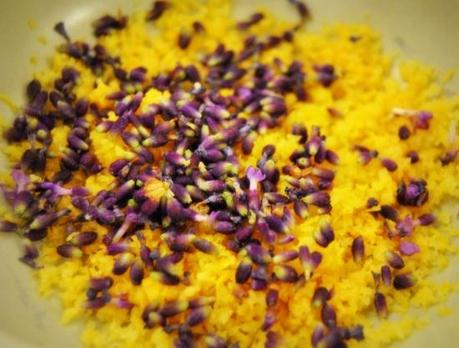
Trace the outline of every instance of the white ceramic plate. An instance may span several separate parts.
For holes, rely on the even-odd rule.
[[[324,24],[336,21],[345,22],[363,22],[370,23],[383,34],[383,41],[388,52],[400,52],[402,57],[409,57],[442,69],[459,68],[459,47],[458,43],[459,27],[459,0],[406,0],[392,1],[370,0],[310,0],[308,3],[315,18],[310,27],[312,31]],[[91,21],[108,11],[113,12],[119,8],[127,12],[152,6],[150,1],[95,0],[0,0],[0,93],[6,93],[19,103],[24,86],[35,69],[30,63],[30,56],[37,57],[39,64],[43,65],[58,39],[52,30],[53,25],[62,19],[73,36],[89,37]],[[79,346],[79,325],[64,327],[59,324],[60,310],[57,302],[40,299],[35,291],[35,284],[29,270],[17,261],[19,254],[19,242],[12,236],[0,237],[0,347],[10,348],[29,347],[58,348]],[[396,347],[459,347],[459,298],[457,294],[450,297],[449,304],[457,309],[453,315],[445,318],[437,318],[434,310],[421,314],[433,318],[430,325]],[[267,6],[284,18],[294,15],[286,0],[244,1],[236,1],[239,13],[249,13],[259,5]],[[442,277],[459,281],[459,260],[455,259]],[[451,90],[459,91],[459,79],[455,78],[451,85]],[[0,115],[11,117],[7,109],[0,105]]]

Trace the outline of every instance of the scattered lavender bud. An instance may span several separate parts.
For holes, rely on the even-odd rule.
[[[331,299],[331,292],[324,287],[318,287],[315,291],[312,300],[312,305],[317,308],[318,308],[324,305],[327,301]]]
[[[414,243],[406,241],[401,241],[400,244],[399,249],[402,254],[408,256],[410,256],[420,252],[420,249],[418,245]]]
[[[292,283],[296,282],[298,279],[298,275],[296,271],[293,267],[286,265],[275,265],[273,268],[273,272],[277,279],[283,282]]]
[[[415,285],[415,282],[412,275],[407,273],[405,274],[400,274],[395,276],[393,280],[393,285],[396,290],[401,290],[409,288]]]
[[[192,242],[193,246],[200,251],[207,254],[215,254],[217,251],[215,245],[213,244],[207,240],[202,238],[194,238]]]
[[[168,302],[161,308],[159,312],[162,316],[166,318],[174,316],[183,312],[187,310],[188,308],[188,302],[183,300],[178,300],[176,301]]]
[[[387,253],[386,251],[386,259],[390,266],[395,269],[400,269],[404,267],[406,265],[405,264],[401,256],[398,254],[392,251],[388,251]]]
[[[246,248],[248,254],[252,261],[257,264],[264,265],[269,263],[272,259],[268,251],[265,249],[260,245],[259,244],[251,243]]]
[[[386,300],[385,296],[381,293],[376,291],[374,299],[374,304],[377,314],[381,317],[386,318],[388,314],[388,312]]]
[[[144,265],[142,261],[140,260],[136,260],[131,264],[129,276],[130,276],[131,283],[136,286],[140,285],[142,283],[144,276]]]
[[[432,214],[426,214],[419,216],[417,220],[419,221],[418,222],[421,226],[425,226],[430,225],[434,223],[436,219],[434,215]]]
[[[411,133],[410,129],[406,126],[401,126],[398,131],[398,135],[401,140],[405,140],[409,138],[411,134]]]
[[[396,209],[388,205],[382,205],[380,211],[381,216],[385,218],[386,219],[393,221],[397,221],[398,219],[398,213]]]
[[[63,257],[66,258],[80,258],[83,256],[83,252],[77,246],[70,244],[64,244],[57,247],[57,253]]]
[[[209,306],[203,306],[192,310],[185,320],[185,324],[192,327],[201,324],[203,321],[207,319],[211,312],[211,307]]]
[[[396,169],[397,171],[398,166],[396,162],[388,158],[383,158],[381,160],[381,164],[390,172],[394,172]]]
[[[420,160],[419,155],[416,151],[412,150],[407,153],[406,156],[407,157],[410,159],[410,163],[412,164],[416,163]]]
[[[365,254],[365,247],[363,238],[360,235],[353,240],[352,247],[352,255],[355,263],[360,263],[364,260]]]
[[[400,184],[397,190],[397,200],[399,204],[407,206],[421,206],[426,202],[428,198],[427,183],[423,180],[411,180],[407,185],[403,182]]]
[[[98,236],[96,232],[89,231],[87,232],[79,232],[75,234],[69,236],[67,240],[69,243],[77,246],[80,247],[92,244],[97,238]]]
[[[273,307],[277,304],[279,295],[278,291],[274,289],[269,289],[266,295],[266,304],[269,309],[269,307]]]
[[[318,231],[314,233],[314,238],[317,244],[323,247],[327,247],[334,239],[334,232],[330,224],[328,223],[321,226],[319,231]]]
[[[170,6],[168,1],[163,1],[157,0],[159,1],[155,1],[152,8],[149,12],[147,16],[147,20],[150,21],[155,21],[159,19],[163,14],[166,9]]]
[[[249,278],[251,274],[252,270],[252,263],[249,258],[244,258],[238,266],[236,270],[236,276],[235,274],[236,283],[241,284],[245,283]]]
[[[280,263],[284,263],[295,259],[298,258],[298,252],[293,250],[287,250],[289,251],[284,251],[277,254],[272,258],[273,263],[279,264]]]
[[[132,254],[126,252],[126,253],[121,254],[118,258],[116,258],[114,263],[113,270],[112,270],[115,275],[121,275],[125,273],[128,269],[132,263],[134,258]]]
[[[384,284],[388,286],[391,284],[392,278],[390,267],[386,265],[385,265],[381,267],[381,278]]]
[[[277,319],[274,313],[270,312],[266,312],[264,319],[264,321],[261,328],[263,330],[261,331],[266,331],[270,329],[276,322]]]
[[[322,322],[329,328],[331,328],[335,327],[337,322],[335,309],[328,303],[326,301],[325,304],[322,306],[321,315]]]

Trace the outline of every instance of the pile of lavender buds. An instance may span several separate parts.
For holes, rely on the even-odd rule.
[[[337,154],[326,147],[326,138],[317,127],[294,126],[291,131],[298,139],[299,149],[290,154],[290,163],[279,168],[273,156],[277,150],[275,145],[265,146],[256,166],[241,170],[237,153],[249,155],[259,134],[279,126],[287,112],[285,97],[292,94],[300,101],[308,100],[302,63],[294,62],[288,65],[278,60],[269,65],[256,63],[258,56],[283,42],[290,42],[309,16],[306,6],[300,1],[290,0],[299,12],[300,23],[280,36],[270,36],[265,41],[250,35],[240,52],[228,51],[222,44],[203,58],[203,74],[194,65],[178,66],[147,81],[145,68],[139,67],[131,71],[122,70],[119,58],[110,56],[102,45],[91,46],[85,42],[72,41],[62,22],[54,27],[65,41],[61,50],[90,68],[96,76],[112,69],[122,88],[108,97],[115,102],[116,121],[107,120],[108,111],[75,96],[73,89],[80,75],[77,70],[66,67],[52,89],[45,90],[36,79],[27,85],[27,105],[4,136],[10,144],[27,140],[32,144],[12,171],[16,188],[3,187],[4,196],[21,222],[2,221],[1,230],[18,233],[29,240],[22,261],[37,268],[38,249],[35,242],[46,238],[48,228],[65,216],[70,224],[93,220],[108,229],[103,241],[109,254],[115,258],[113,273],[118,276],[127,272],[134,286],[140,285],[147,275],[154,273],[159,281],[172,287],[187,280],[173,272],[173,265],[181,261],[185,253],[215,253],[215,245],[194,233],[196,224],[207,224],[214,232],[227,236],[226,248],[243,255],[234,276],[235,283],[245,284],[255,291],[266,291],[267,312],[262,329],[267,334],[266,347],[278,346],[281,338],[270,329],[276,321],[275,308],[279,294],[269,286],[276,282],[292,283],[293,287],[308,281],[322,261],[322,254],[305,246],[275,253],[274,245],[287,245],[295,240],[288,229],[298,219],[331,212],[329,191],[333,185],[334,171],[329,169],[338,163]],[[189,302],[178,301],[147,306],[142,316],[146,329],[162,325],[166,332],[177,334],[176,347],[195,347],[193,327],[203,322],[211,311],[212,299],[201,297]],[[92,125],[85,119],[89,113],[97,119],[97,131],[119,135],[135,155],[131,160],[118,159],[108,168],[118,184],[111,190],[102,190],[92,196],[85,187],[64,187],[79,171],[88,177],[104,169],[90,148],[89,132]],[[317,287],[311,303],[321,310],[322,324],[314,330],[311,340],[313,347],[345,347],[347,339],[364,339],[362,326],[342,327],[337,324],[337,314],[328,301],[333,294],[328,288]],[[67,147],[60,156],[60,169],[51,177],[45,177],[43,173],[50,158],[51,129],[60,124],[71,126]],[[109,293],[114,280],[108,277],[91,279],[87,292],[86,308],[96,310],[113,301]],[[95,242],[98,236],[94,231],[76,232],[56,249],[61,258],[83,257],[85,247]],[[420,206],[428,199],[425,181],[400,183],[396,198],[401,205]],[[381,281],[398,289],[410,288],[414,281],[408,273],[391,277],[391,269],[403,268],[403,259],[395,252],[388,256],[388,264],[381,269]],[[104,16],[95,23],[94,33],[97,37],[125,27],[128,18]],[[147,246],[141,231],[144,226],[162,230],[161,238],[171,251],[167,255]],[[152,88],[170,92],[171,98],[165,103],[151,105],[148,112],[140,113],[139,108],[145,93]],[[327,88],[338,78],[332,65],[315,66],[316,79]],[[434,221],[433,215],[427,214],[414,221],[401,221],[393,233],[408,234],[415,224],[427,225]],[[325,223],[314,236],[317,245],[324,248],[334,241],[334,230]],[[168,7],[167,1],[156,1],[146,20],[156,21]],[[364,240],[357,236],[352,245],[353,260],[361,260],[365,254]],[[61,196],[69,196],[80,214],[72,216],[69,209],[56,209]],[[154,182],[167,187],[162,196],[152,197],[145,192],[145,184]],[[137,238],[141,245],[140,257],[136,259],[128,252],[127,238]],[[377,292],[374,300],[377,312],[383,316],[388,314],[384,294]],[[213,333],[205,339],[209,347],[225,347],[229,345],[220,337]],[[397,219],[397,210],[384,205],[376,214],[390,220]],[[243,31],[264,18],[260,12],[237,25]],[[181,33],[176,44],[185,51],[194,37]],[[356,150],[366,162],[378,155],[359,146]],[[289,187],[283,192],[277,191],[280,174],[288,177]],[[169,319],[186,311],[185,320],[179,324],[170,324]],[[288,262],[297,259],[301,261],[303,272],[299,274]],[[129,309],[133,306],[127,299],[116,299],[119,307]],[[194,22],[195,32],[205,31],[205,23]],[[163,148],[165,152],[164,158],[156,158],[152,151]],[[416,252],[416,246],[408,243],[404,247],[407,254]],[[255,63],[249,68],[242,68],[241,63],[251,58]],[[233,95],[222,96],[220,89],[233,89]],[[369,199],[368,207],[379,205],[375,199]],[[386,160],[386,169],[395,165]]]

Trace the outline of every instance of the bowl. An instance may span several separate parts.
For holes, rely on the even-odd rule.
[[[325,24],[336,22],[357,22],[369,23],[381,33],[386,52],[399,54],[400,58],[411,58],[443,70],[459,68],[459,47],[456,42],[459,26],[459,0],[405,0],[401,1],[355,0],[340,1],[336,0],[309,0],[308,4],[313,14],[313,19],[307,30],[316,30]],[[82,0],[69,1],[63,0],[1,0],[0,11],[3,15],[0,24],[0,45],[2,52],[0,59],[0,93],[9,97],[17,104],[21,104],[24,86],[33,72],[46,64],[46,57],[50,55],[59,39],[51,29],[57,21],[64,20],[69,31],[79,37],[90,37],[89,23],[106,12],[121,9],[127,13],[151,6],[149,1],[133,0],[129,1],[115,0],[98,1]],[[21,348],[41,347],[46,348],[80,346],[78,337],[80,329],[79,323],[68,326],[61,326],[59,303],[55,300],[44,300],[37,295],[31,271],[17,260],[20,254],[20,242],[12,236],[0,235],[0,252],[2,259],[0,266],[0,347]],[[394,347],[453,347],[459,339],[457,324],[459,320],[459,294],[453,294],[447,304],[456,310],[452,315],[438,318],[435,308],[418,314],[431,319],[431,323]],[[235,16],[249,13],[261,5],[273,10],[280,18],[288,18],[294,15],[286,1],[246,1],[235,1]],[[458,259],[451,259],[451,266],[437,278],[459,281]],[[0,103],[0,116],[10,120],[13,115],[9,109]],[[451,91],[459,91],[459,79],[455,78],[450,83]],[[450,208],[457,212],[457,208],[453,204]]]

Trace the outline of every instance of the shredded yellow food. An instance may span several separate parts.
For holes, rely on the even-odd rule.
[[[412,61],[395,65],[391,57],[383,54],[379,36],[368,26],[337,24],[317,32],[299,31],[291,43],[283,43],[260,56],[261,62],[271,64],[274,58],[288,64],[295,60],[301,61],[307,74],[306,85],[308,99],[303,102],[294,97],[287,98],[288,113],[279,128],[269,129],[257,137],[250,156],[239,154],[242,170],[256,164],[265,145],[274,144],[277,149],[274,158],[279,168],[289,163],[289,156],[298,146],[298,138],[291,134],[292,125],[319,126],[329,148],[339,155],[339,163],[332,168],[336,174],[330,194],[332,213],[296,220],[290,231],[296,238],[295,246],[304,245],[323,254],[323,261],[311,280],[300,286],[280,282],[270,285],[279,291],[278,319],[272,329],[282,337],[282,347],[304,347],[309,345],[312,331],[321,320],[320,311],[310,305],[313,292],[320,285],[334,290],[330,301],[337,313],[340,325],[349,326],[360,324],[365,328],[364,342],[349,341],[350,346],[380,347],[404,338],[422,324],[422,318],[413,317],[408,310],[414,307],[427,307],[442,301],[455,289],[455,284],[430,282],[428,276],[447,266],[449,255],[457,251],[450,240],[458,233],[452,226],[452,216],[440,209],[445,200],[459,197],[459,161],[443,166],[438,159],[446,152],[459,146],[451,131],[459,115],[459,97],[444,97],[444,83],[435,71]],[[62,260],[55,249],[65,241],[66,222],[52,226],[40,248],[40,268],[35,271],[41,295],[58,295],[63,305],[63,322],[68,323],[83,318],[85,322],[82,340],[86,347],[171,347],[175,338],[160,327],[144,329],[142,310],[153,301],[188,300],[201,296],[215,297],[210,317],[195,329],[198,334],[215,333],[231,342],[238,342],[241,347],[264,347],[266,337],[261,328],[266,308],[264,291],[253,291],[234,282],[235,269],[243,257],[225,248],[225,236],[203,227],[198,233],[216,246],[218,253],[184,258],[190,285],[166,286],[157,281],[154,274],[147,276],[140,286],[132,286],[127,273],[116,277],[110,294],[126,294],[133,307],[130,311],[108,305],[94,312],[83,307],[89,279],[112,274],[114,257],[109,255],[100,239],[108,230],[94,222],[84,222],[75,229],[96,231],[99,236],[97,242],[85,248],[85,258]],[[110,55],[119,57],[123,68],[128,71],[139,66],[146,67],[148,79],[177,65],[195,63],[222,42],[228,49],[239,51],[248,32],[255,35],[279,34],[291,27],[265,11],[265,18],[247,31],[238,30],[232,17],[230,1],[210,0],[204,4],[194,1],[175,1],[155,23],[145,22],[145,13],[138,13],[129,18],[126,28],[114,31],[98,39]],[[398,183],[412,178],[423,178],[427,183],[430,199],[421,207],[399,207],[399,215],[435,213],[437,220],[433,225],[417,227],[410,240],[418,245],[422,252],[406,258],[404,272],[413,272],[417,281],[412,288],[401,291],[383,285],[379,290],[385,295],[390,313],[400,313],[397,318],[377,319],[373,303],[375,288],[372,272],[378,273],[386,258],[385,253],[399,245],[384,233],[381,220],[375,219],[366,206],[368,198],[375,197],[381,205],[395,205]],[[85,66],[63,53],[52,56],[49,68],[37,74],[44,88],[51,87],[63,67],[74,67],[81,73],[75,91],[77,98],[85,98],[102,108],[113,109],[114,105],[107,97],[121,88],[111,72],[97,77]],[[133,153],[120,137],[93,129],[90,133],[91,148],[104,169],[96,175],[72,178],[94,194],[102,189],[113,190],[114,180],[107,169],[115,160],[132,158]],[[405,141],[399,140],[398,129],[409,122],[407,116],[393,116],[394,107],[409,110],[429,110],[433,116],[428,130],[417,130]],[[68,126],[58,126],[52,132],[51,150],[58,157],[49,160],[45,175],[49,177],[58,170],[59,155],[66,144]],[[184,51],[177,46],[177,36],[181,28],[189,28],[195,20],[205,24],[205,32],[193,35],[190,46]],[[323,222],[330,222],[335,231],[335,241],[326,248],[319,247],[312,236]],[[329,88],[317,82],[314,65],[333,64],[338,77]],[[365,258],[363,263],[353,263],[351,249],[352,241],[360,235],[365,241]],[[380,156],[363,166],[354,148],[356,144],[377,150]],[[143,99],[141,109],[145,112],[150,104],[168,100],[169,94],[150,89]],[[8,146],[5,151],[13,164],[30,145],[24,142]],[[147,228],[143,231],[148,244],[164,247],[158,234]],[[168,185],[153,181],[145,188],[149,195],[168,190]],[[397,170],[390,172],[383,167],[379,158],[390,158],[398,164]],[[130,252],[137,256],[141,244],[135,239],[130,239]],[[405,153],[416,150],[421,159],[413,165]],[[279,192],[288,184],[281,176]],[[70,206],[69,201],[64,199],[59,203],[62,208]],[[176,267],[179,274],[186,270],[181,262]],[[299,261],[291,263],[299,270]],[[440,312],[446,315],[449,309],[443,308]],[[400,78],[395,78],[394,70],[399,72]]]

